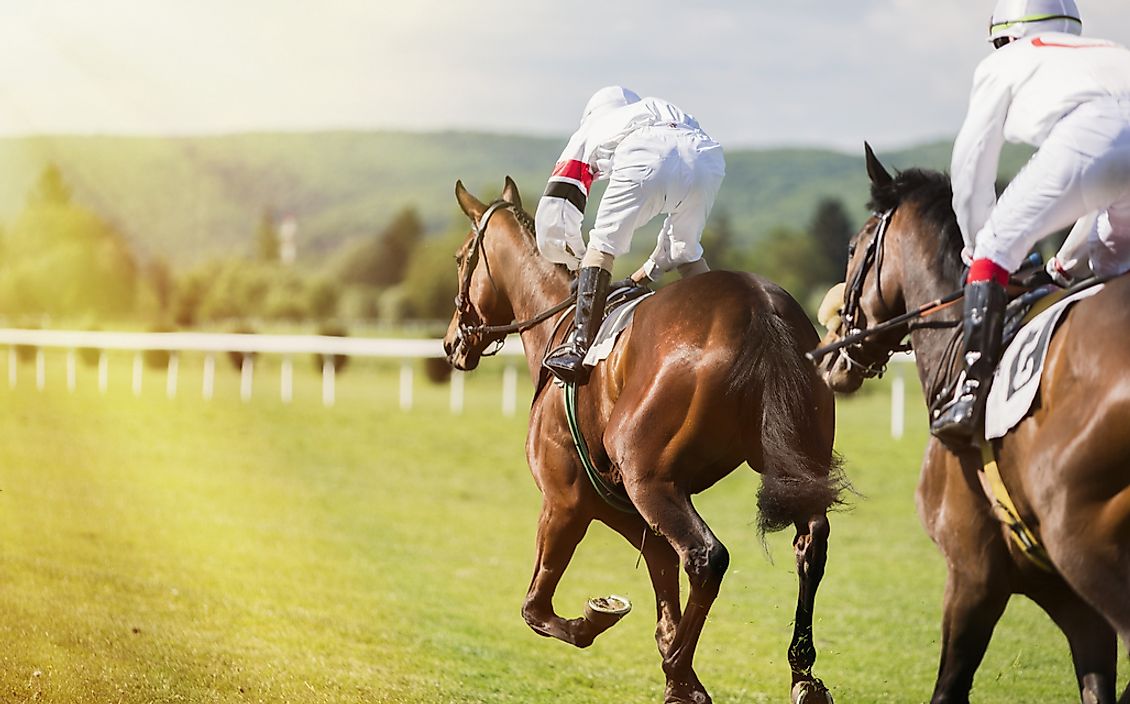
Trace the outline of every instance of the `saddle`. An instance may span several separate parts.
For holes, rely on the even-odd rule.
[[[599,361],[607,357],[615,343],[616,338],[627,326],[630,322],[637,302],[655,293],[650,287],[636,282],[629,277],[611,283],[607,298],[601,325],[585,359],[586,366],[593,366]],[[575,308],[575,303],[562,312],[555,325],[559,328],[572,318]],[[571,344],[576,334],[574,330],[569,332],[563,340],[564,344]],[[556,333],[551,339],[557,338]]]
[[[1071,305],[1102,290],[1105,279],[1092,278],[1066,289],[1055,287],[1041,287],[1020,296],[1013,302],[1012,318],[1006,321],[1008,337],[1002,342],[1002,352],[987,393],[985,417],[985,438],[992,439],[1002,437],[1028,414],[1036,401],[1048,349],[1062,317]]]
[[[1085,279],[1065,289],[1053,283],[1044,270],[1042,260],[1037,253],[1027,258],[1020,270],[1011,276],[1007,288],[1010,299],[1005,309],[998,366],[993,377],[993,385],[997,385],[1000,377],[1007,376],[1005,354],[1025,329],[1037,316],[1064,301],[1064,308],[1076,299],[1097,292],[1088,290],[1103,283],[1107,279],[1093,278]],[[931,402],[931,411],[951,397],[961,378],[955,369],[948,377],[946,382]],[[1042,369],[1042,355],[1056,327],[1054,321],[1045,332],[1042,347],[1037,358],[1040,368],[1035,369],[1037,385],[1039,373]],[[962,343],[961,327],[959,325],[951,342],[951,354],[958,354]],[[965,271],[960,279],[965,279]]]

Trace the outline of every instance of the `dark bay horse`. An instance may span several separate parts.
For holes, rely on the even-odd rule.
[[[935,439],[927,447],[917,494],[918,509],[925,527],[946,558],[948,577],[944,600],[941,660],[932,702],[965,702],[994,628],[1012,594],[1024,594],[1041,606],[1068,638],[1082,700],[1087,704],[1116,702],[1117,636],[1130,643],[1130,374],[1130,277],[1110,281],[1103,291],[1072,306],[1050,346],[1036,409],[1003,439],[998,448],[1000,474],[1023,519],[1043,543],[1055,571],[1041,570],[1011,541],[982,487],[980,454],[975,450],[954,454]],[[891,176],[867,147],[867,165],[875,214],[854,238],[846,275],[848,305],[843,317],[852,329],[867,329],[943,297],[960,286],[962,241],[951,205],[952,190],[945,174],[914,169]],[[910,327],[904,325],[853,346],[823,364],[825,377],[836,391],[851,392],[880,370],[907,333],[915,353],[919,377],[928,400],[940,392],[956,361],[955,329],[938,325],[961,320],[960,303]],[[842,339],[834,325],[824,342]],[[1130,704],[1130,687],[1118,701]],[[885,219],[885,235],[877,236]]]
[[[526,448],[529,467],[544,499],[537,531],[535,569],[521,613],[533,631],[584,648],[615,620],[559,617],[553,608],[553,594],[578,544],[593,520],[605,523],[643,553],[655,593],[657,616],[656,638],[666,678],[666,702],[711,702],[692,665],[696,644],[729,562],[728,552],[696,511],[691,496],[708,488],[745,461],[763,476],[758,503],[763,530],[796,525],[795,554],[800,583],[794,634],[789,652],[794,698],[811,703],[831,700],[811,671],[816,655],[812,637],[813,603],[825,566],[829,528],[825,511],[837,502],[841,480],[833,451],[834,401],[832,393],[803,355],[819,338],[801,308],[784,290],[755,275],[713,272],[671,284],[641,303],[611,357],[597,366],[578,394],[577,417],[595,465],[603,478],[631,503],[622,511],[603,500],[587,477],[568,429],[562,389],[549,381],[540,364],[545,350],[556,341],[552,319],[523,327],[522,340],[535,389]],[[450,364],[461,370],[475,369],[485,349],[502,334],[482,327],[530,319],[570,296],[570,272],[544,259],[537,251],[531,217],[523,211],[517,187],[508,177],[500,200],[485,205],[456,183],[456,199],[474,226],[457,255],[461,290],[444,345]],[[680,560],[690,582],[685,611],[680,604]]]

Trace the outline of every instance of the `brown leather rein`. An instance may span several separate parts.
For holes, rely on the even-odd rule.
[[[573,305],[572,296],[525,321],[515,321],[505,325],[489,325],[467,322],[469,316],[481,320],[470,298],[471,279],[481,258],[492,287],[497,291],[483,245],[486,228],[491,217],[499,210],[514,209],[514,205],[504,200],[497,200],[488,207],[477,223],[472,219],[473,236],[459,290],[454,303],[459,316],[458,343],[466,344],[475,337],[479,337],[484,348],[493,343],[496,347],[481,352],[481,356],[491,356],[500,352],[506,335],[523,332],[549,319]]]

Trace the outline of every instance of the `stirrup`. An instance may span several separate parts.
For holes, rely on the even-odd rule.
[[[930,433],[952,448],[963,449],[967,446],[972,447],[978,444],[978,430],[981,426],[977,411],[977,399],[975,395],[963,391],[940,409],[930,425]]]
[[[587,380],[588,374],[584,362],[585,353],[579,350],[572,344],[567,343],[558,346],[549,352],[543,360],[542,366],[549,370],[556,378],[567,383],[583,384]]]

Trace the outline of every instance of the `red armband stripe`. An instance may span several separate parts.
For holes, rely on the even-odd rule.
[[[592,182],[594,177],[593,172],[590,166],[584,162],[576,160],[568,160],[557,163],[553,171],[552,176],[562,177],[572,179],[582,183],[586,191],[590,188]]]

